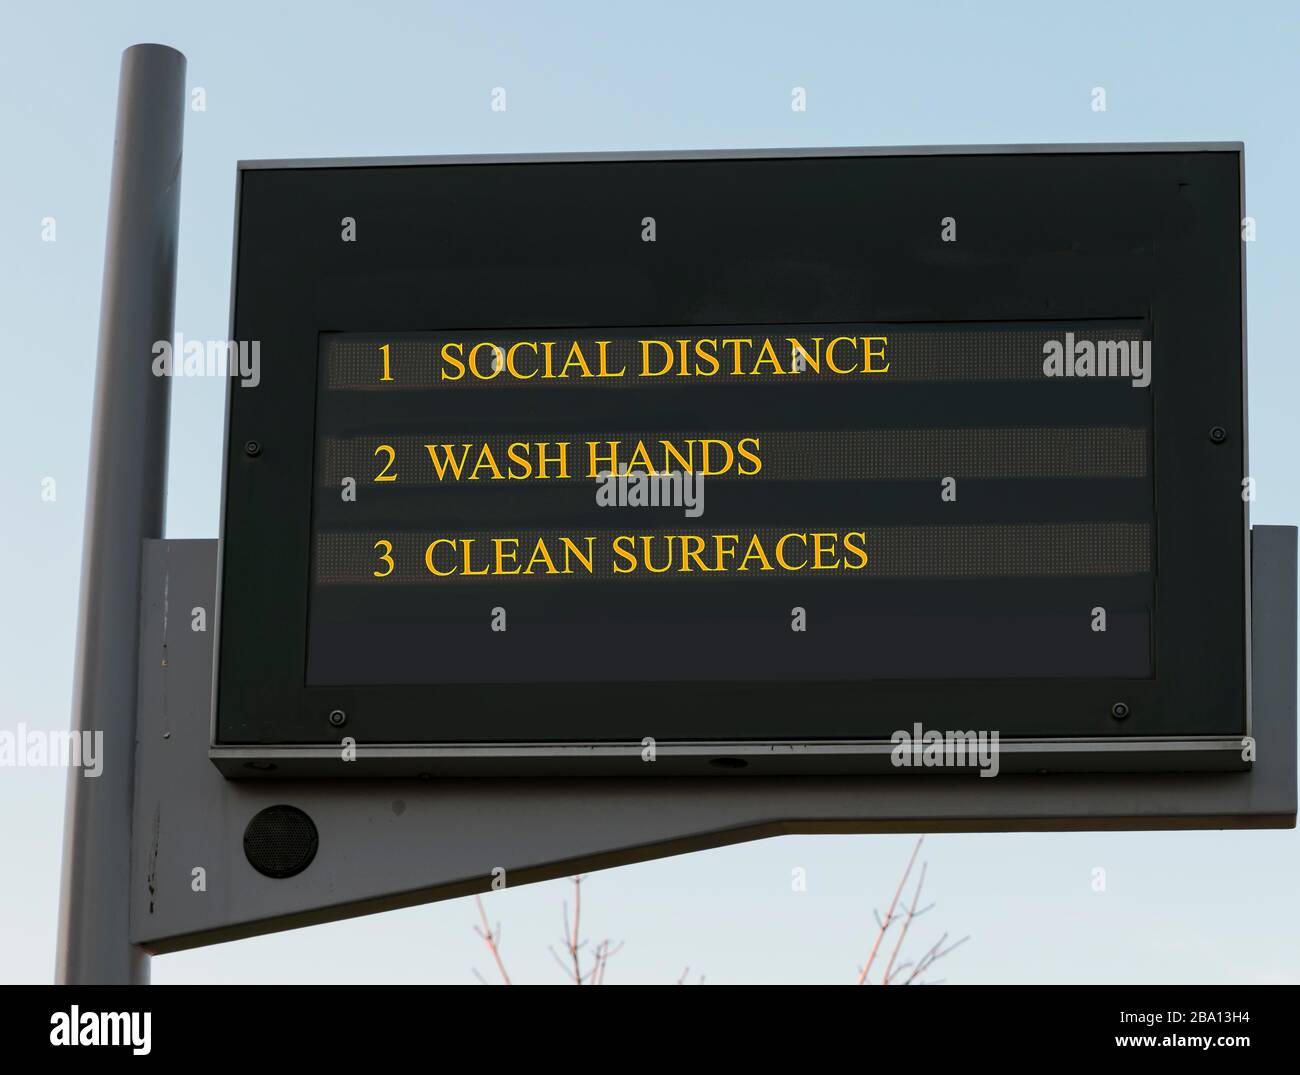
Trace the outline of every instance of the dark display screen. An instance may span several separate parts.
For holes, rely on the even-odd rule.
[[[1156,534],[1151,335],[1145,321],[832,324],[321,333],[319,347],[306,678],[308,685],[1068,678],[1151,678]]]
[[[344,738],[371,752],[361,775],[538,775],[624,771],[705,775],[743,743],[751,772],[868,772],[901,728],[995,729],[1028,769],[1090,764],[1192,737],[1248,735],[1248,484],[1242,308],[1242,159],[1238,147],[844,150],[249,164],[240,170],[233,338],[260,346],[260,381],[230,386],[219,592],[214,737],[231,770],[333,775]],[[660,748],[656,766],[641,765],[647,738]]]

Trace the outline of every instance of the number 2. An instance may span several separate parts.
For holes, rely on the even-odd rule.
[[[394,448],[386,444],[381,444],[375,450],[374,455],[379,455],[380,452],[386,451],[389,456],[388,461],[384,466],[380,473],[373,479],[377,482],[387,482],[396,481],[397,476],[395,473],[391,474],[386,473],[395,461],[395,452]]]

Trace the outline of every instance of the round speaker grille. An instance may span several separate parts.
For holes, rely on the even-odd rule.
[[[310,817],[300,809],[289,805],[276,805],[262,810],[248,822],[243,839],[245,854],[251,866],[263,875],[274,878],[289,878],[305,870],[312,863],[318,848],[318,832]]]

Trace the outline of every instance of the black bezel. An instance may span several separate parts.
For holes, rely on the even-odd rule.
[[[999,730],[1003,738],[1233,736],[1248,731],[1247,549],[1241,215],[1241,151],[1222,146],[1195,148],[804,152],[611,159],[552,158],[244,167],[239,173],[232,339],[261,341],[261,385],[229,388],[213,745],[336,744],[341,734],[327,714],[341,708],[358,742],[400,744],[685,741],[878,740],[915,721]],[[1049,680],[831,683],[523,684],[308,688],[304,685],[319,333],[329,331],[428,331],[469,324],[481,328],[769,323],[1106,320],[1145,319],[1158,343],[1154,393],[1157,542],[1155,676],[1152,680]],[[647,215],[658,221],[658,242],[641,243],[638,223]],[[940,242],[943,217],[959,221],[959,243]],[[356,220],[357,242],[339,241],[344,217]],[[1131,709],[1123,722],[1111,715],[1116,700]]]

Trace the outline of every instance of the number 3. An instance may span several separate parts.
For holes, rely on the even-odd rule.
[[[377,551],[381,546],[385,546],[384,551],[380,554],[380,558],[387,566],[387,570],[383,571],[376,570],[371,573],[376,578],[381,578],[386,577],[394,571],[395,567],[395,563],[391,555],[393,547],[392,543],[384,538],[375,543],[374,548]]]

